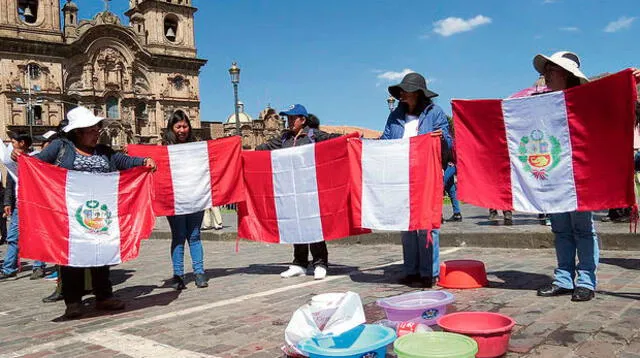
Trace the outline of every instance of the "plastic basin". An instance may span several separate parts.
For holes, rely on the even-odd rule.
[[[441,317],[438,321],[438,325],[446,331],[463,334],[472,338],[478,343],[478,352],[476,356],[481,358],[502,356],[507,351],[512,329],[516,322],[511,318],[501,314],[490,312],[457,312]]]
[[[454,296],[446,291],[440,290],[438,291],[424,291],[414,292],[397,296],[385,298],[377,300],[377,305],[384,309],[387,319],[393,321],[411,321],[421,323],[428,325],[435,325],[439,317],[443,316],[446,312],[447,306],[455,301]]]
[[[440,264],[440,276],[438,285],[445,288],[460,289],[480,288],[486,286],[488,282],[486,275],[485,267],[483,262],[475,260],[449,260]]]
[[[478,345],[474,340],[466,336],[454,333],[442,332],[429,332],[427,333],[412,333],[399,338],[394,344],[394,350],[398,358],[473,358],[478,350]]]
[[[298,348],[302,351],[308,354],[310,358],[334,357],[355,358],[382,358],[386,356],[387,345],[393,342],[396,338],[396,334],[394,330],[380,325],[375,325],[363,324],[340,335],[334,336],[325,336],[306,339],[298,343]]]

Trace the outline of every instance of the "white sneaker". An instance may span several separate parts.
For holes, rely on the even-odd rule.
[[[281,277],[284,278],[288,278],[298,276],[302,276],[306,275],[306,274],[305,270],[301,267],[299,266],[291,265],[288,270],[285,271],[281,273]]]
[[[321,266],[316,266],[314,270],[314,279],[317,280],[321,280],[325,278],[327,274],[327,269]]]

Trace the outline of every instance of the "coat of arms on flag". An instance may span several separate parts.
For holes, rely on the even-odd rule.
[[[48,164],[27,156],[21,156],[18,163],[20,173],[18,191],[20,243],[20,253],[21,257],[67,266],[84,267],[92,267],[118,264],[138,257],[141,240],[149,237],[155,224],[155,216],[152,209],[152,175],[147,168],[139,167],[119,172],[105,173],[93,173],[68,170]]]
[[[634,205],[633,166],[633,135],[637,89],[630,69],[597,80],[565,90],[506,100],[454,100],[452,104],[456,131],[459,199],[471,204],[498,209],[537,213],[558,213],[576,211],[590,211]]]
[[[99,233],[108,231],[110,226],[113,221],[111,212],[106,204],[102,204],[96,200],[88,200],[76,210],[75,217],[79,224],[92,233]]]
[[[547,173],[558,165],[562,148],[560,143],[557,138],[552,135],[546,135],[541,129],[534,129],[530,135],[521,137],[519,145],[519,154],[518,158],[526,171],[531,173],[536,179],[543,180],[547,179]]]

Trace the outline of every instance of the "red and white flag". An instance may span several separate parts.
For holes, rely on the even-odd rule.
[[[634,204],[633,171],[633,132],[635,116],[636,86],[630,69],[598,80],[566,90],[528,97],[502,100],[453,100],[457,151],[458,195],[460,200],[483,207],[536,213],[555,213],[575,211],[589,211],[629,206]]]
[[[139,252],[140,241],[150,236],[156,222],[151,203],[152,180],[151,175],[147,168],[140,167],[120,172],[96,174],[63,169],[26,156],[21,156],[18,162],[19,169],[18,204],[19,211],[20,257],[68,266],[89,267],[113,265],[136,258]]]
[[[242,165],[240,153],[241,149],[241,137],[234,136],[221,139],[163,146],[141,145],[128,145],[128,155],[153,158],[157,165],[157,171],[153,174],[155,192],[154,209],[157,216],[168,216],[189,214],[201,211],[211,207],[243,201],[244,197],[243,183],[241,179]]]
[[[355,134],[312,144],[271,151],[243,152],[243,166],[246,194],[246,201],[239,204],[238,216],[239,226],[238,233],[239,237],[255,241],[292,244],[311,243],[342,238],[368,231],[355,229],[350,221],[349,193],[350,179],[347,140]]]
[[[409,138],[390,140],[367,140],[353,139],[349,140],[349,152],[351,163],[352,183],[351,198],[355,226],[371,229],[403,231],[436,229],[440,227],[443,195],[443,178],[441,158],[440,138],[429,135],[422,135]]]

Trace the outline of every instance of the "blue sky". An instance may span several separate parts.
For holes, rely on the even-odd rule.
[[[201,118],[206,121],[224,121],[233,111],[233,93],[228,71],[232,61],[237,61],[241,69],[239,93],[248,113],[254,117],[268,104],[280,110],[293,103],[302,103],[325,124],[353,125],[382,130],[388,114],[386,101],[388,84],[400,82],[403,71],[410,70],[421,73],[430,80],[429,88],[440,94],[436,102],[449,114],[451,98],[502,98],[531,85],[538,77],[530,62],[537,53],[550,54],[559,50],[572,50],[581,56],[584,71],[588,76],[640,66],[640,7],[637,0],[451,0],[443,1],[339,0],[305,1],[283,0],[192,0],[198,10],[195,21],[198,57],[209,60],[201,73]],[[88,18],[104,7],[101,0],[77,0],[82,18]],[[111,11],[121,14],[128,8],[128,0],[112,0]]]

